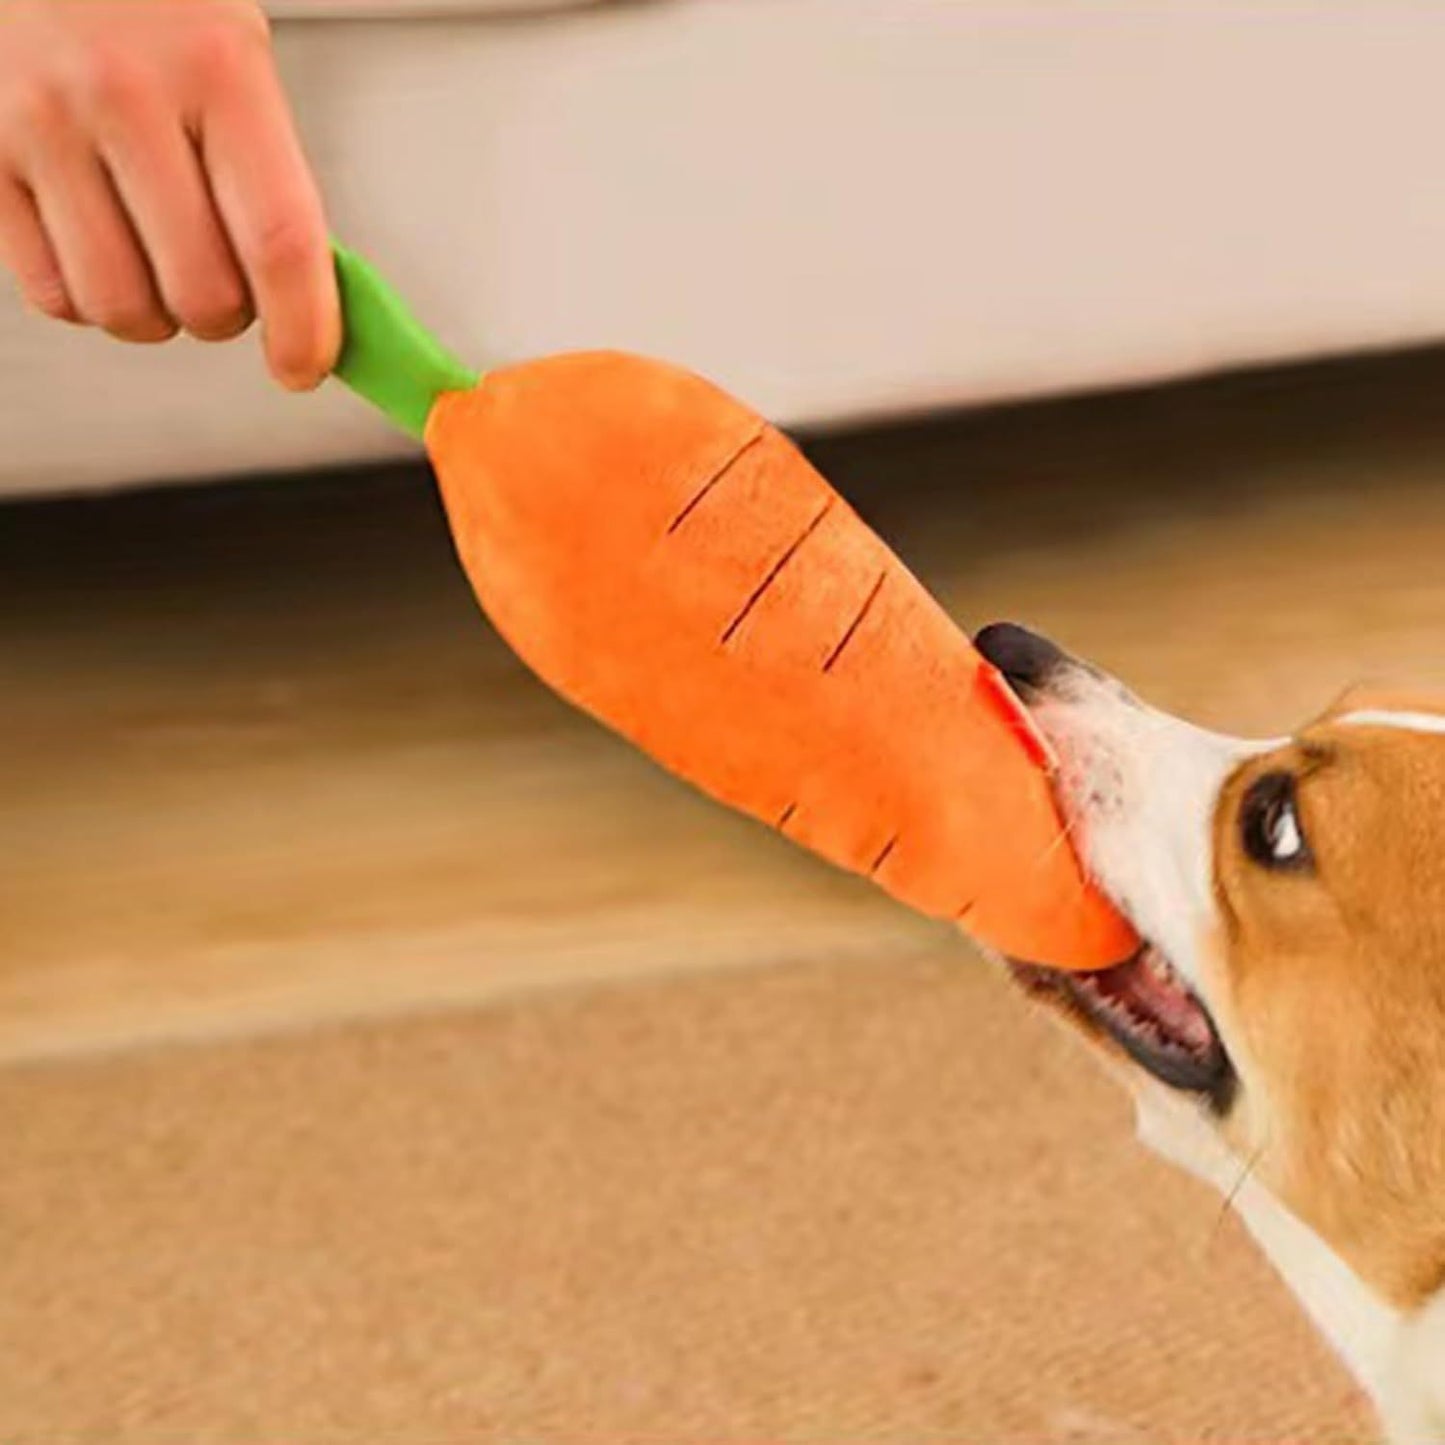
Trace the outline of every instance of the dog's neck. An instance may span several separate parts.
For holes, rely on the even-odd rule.
[[[1445,1290],[1420,1310],[1407,1315],[1380,1300],[1328,1246],[1265,1188],[1207,1124],[1189,1101],[1152,1091],[1135,1097],[1139,1139],[1166,1160],[1196,1176],[1225,1197],[1315,1325],[1373,1401],[1393,1445],[1445,1445]]]

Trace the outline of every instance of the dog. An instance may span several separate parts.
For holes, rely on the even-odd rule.
[[[1005,675],[1053,753],[1060,812],[1087,871],[1146,940],[1133,958],[1115,968],[1080,975],[1010,960],[1017,981],[1082,1034],[1132,1091],[1141,1140],[1222,1193],[1374,1404],[1394,1445],[1445,1443],[1445,701],[1352,692],[1292,738],[1252,743],[1207,732],[1146,705],[1106,674],[1020,626],[997,623],[977,635],[978,651]]]

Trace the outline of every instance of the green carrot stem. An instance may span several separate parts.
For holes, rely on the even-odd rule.
[[[332,242],[342,309],[344,340],[333,374],[415,438],[423,439],[427,420],[437,398],[445,392],[472,389],[480,380],[479,374],[461,364],[414,318],[401,298],[370,264],[340,244]]]

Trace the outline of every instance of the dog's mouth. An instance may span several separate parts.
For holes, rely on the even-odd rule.
[[[1062,971],[1030,964],[1011,963],[1012,972],[1028,993],[1062,1006],[1087,1031],[1106,1036],[1140,1067],[1171,1088],[1203,1096],[1220,1114],[1227,1111],[1233,1096],[1237,1077],[1214,1020],[1203,1002],[1156,947],[1145,942],[1130,960],[1109,968],[1091,972]]]

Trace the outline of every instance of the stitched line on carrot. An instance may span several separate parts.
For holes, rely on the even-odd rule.
[[[788,548],[774,564],[725,630],[721,638],[721,644],[726,645],[787,564],[821,523],[831,508],[835,499],[830,496],[802,533]]]
[[[886,843],[877,855],[870,866],[868,873],[869,878],[875,877],[894,850],[899,840],[899,835],[894,834]]]
[[[674,517],[666,529],[666,535],[673,534],[702,501],[747,452],[761,441],[766,431],[766,425],[760,423],[755,431],[750,435],[725,459],[714,473]]]
[[[822,669],[824,673],[830,672],[858,630],[880,593],[886,578],[886,572],[880,574],[865,598],[857,614],[825,661]]]

